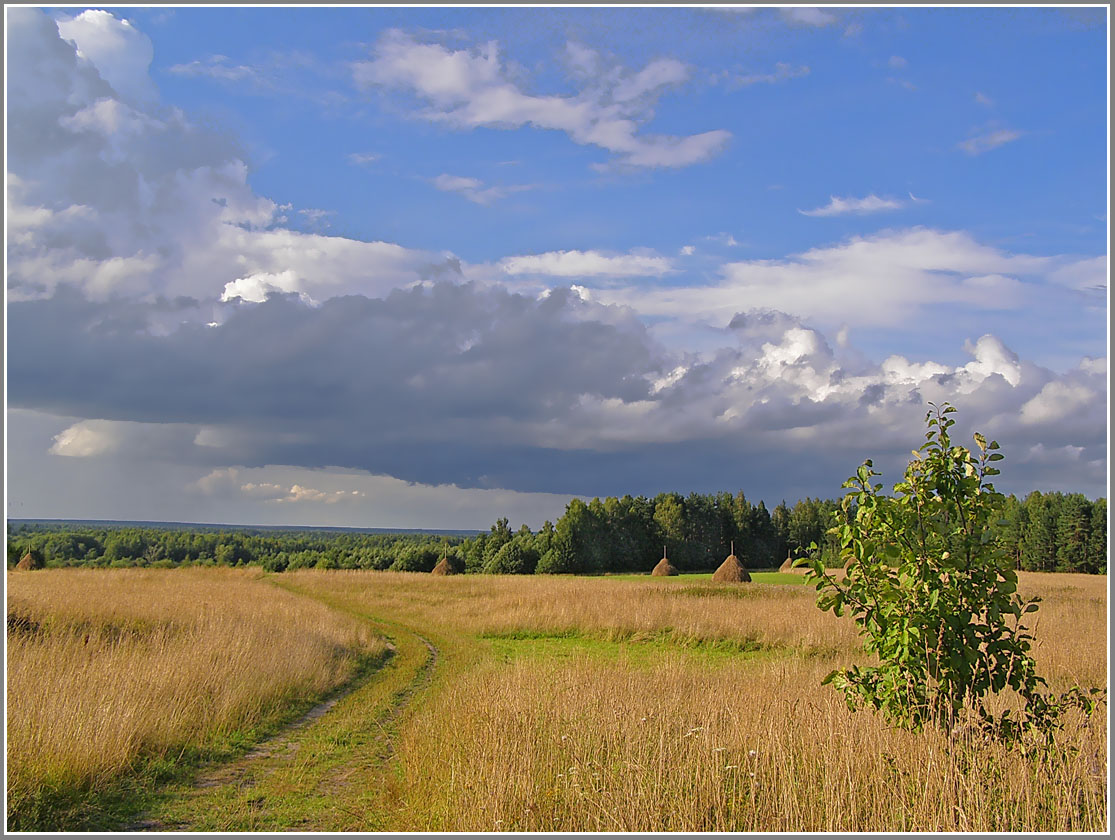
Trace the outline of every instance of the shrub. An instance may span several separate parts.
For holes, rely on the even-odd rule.
[[[1023,600],[1018,594],[1013,561],[992,535],[1004,500],[988,479],[1000,472],[992,465],[1003,458],[995,441],[989,443],[977,432],[978,454],[951,443],[949,432],[955,407],[929,405],[926,442],[914,455],[892,497],[883,495],[870,459],[842,486],[849,488],[840,505],[832,533],[837,539],[847,576],[841,581],[826,571],[814,544],[808,577],[819,591],[818,606],[841,615],[847,608],[860,628],[866,650],[879,656],[879,666],[832,671],[824,681],[842,691],[850,708],[871,707],[901,727],[918,731],[928,722],[952,731],[963,722],[1004,740],[1017,741],[1030,732],[1050,739],[1064,710],[1076,705],[1091,713],[1101,691],[1076,688],[1058,697],[1042,692],[1045,680],[1037,675],[1024,616],[1038,611],[1038,599]],[[1021,708],[994,715],[985,706],[987,696],[1009,688],[1021,698]]]

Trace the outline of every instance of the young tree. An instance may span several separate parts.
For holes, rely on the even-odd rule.
[[[992,465],[1004,457],[977,432],[978,452],[952,444],[949,434],[954,408],[947,403],[928,412],[926,441],[894,488],[894,496],[883,495],[870,459],[843,486],[849,489],[841,503],[835,530],[847,573],[843,581],[827,573],[819,556],[809,560],[809,578],[819,590],[818,606],[840,615],[848,608],[858,625],[867,650],[879,656],[878,667],[837,669],[824,680],[843,692],[850,709],[865,705],[883,713],[894,724],[915,730],[934,723],[950,731],[968,721],[983,731],[1012,741],[1031,731],[1051,737],[1063,709],[1076,704],[1090,712],[1100,691],[1075,689],[1057,698],[1043,693],[1030,650],[1031,636],[1021,619],[1038,609],[1037,599],[1021,600],[1013,560],[997,543],[991,528],[999,519],[1003,500],[989,479],[1000,472]],[[986,696],[1011,688],[1022,700],[1021,709],[995,715],[985,707]]]

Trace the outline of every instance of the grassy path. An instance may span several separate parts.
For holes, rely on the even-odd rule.
[[[188,784],[168,789],[157,804],[133,830],[174,831],[368,831],[385,830],[390,816],[399,806],[394,779],[395,740],[400,719],[431,683],[440,659],[438,644],[408,626],[367,614],[351,606],[274,579],[272,583],[297,594],[316,599],[369,622],[392,643],[394,653],[384,666],[303,717],[235,762],[215,769]]]

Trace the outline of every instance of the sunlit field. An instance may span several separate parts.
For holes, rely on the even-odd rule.
[[[349,679],[360,657],[383,654],[383,644],[366,625],[309,599],[299,598],[263,582],[258,571],[184,569],[171,571],[123,570],[57,570],[8,574],[7,695],[8,827],[35,825],[45,813],[88,806],[89,794],[110,788],[116,780],[154,760],[173,761],[185,752],[252,729]]]
[[[363,794],[321,816],[300,804],[299,827],[412,831],[1102,831],[1107,825],[1106,707],[1096,718],[1070,717],[1053,752],[1023,754],[961,734],[899,732],[867,712],[851,712],[822,678],[835,667],[868,662],[851,621],[817,610],[813,589],[798,582],[719,585],[705,578],[497,576],[313,570],[268,576],[228,570],[10,573],[10,613],[23,622],[9,632],[9,812],[61,785],[94,785],[125,772],[138,755],[169,752],[260,719],[295,695],[322,693],[351,675],[356,650],[375,650],[377,625],[416,634],[436,651],[436,667],[398,719],[387,772],[365,755],[337,753],[350,785],[329,795]],[[1021,591],[1044,597],[1036,624],[1036,661],[1053,689],[1106,684],[1106,576],[1022,574]],[[301,777],[292,773],[252,787],[250,822],[244,792],[190,800],[200,825],[247,829],[290,827]]]
[[[405,619],[444,639],[467,635],[487,647],[487,654],[460,672],[448,672],[403,729],[400,751],[404,779],[397,828],[428,830],[758,830],[791,831],[868,830],[1096,830],[1107,824],[1105,721],[1074,718],[1062,734],[1062,752],[1039,760],[964,739],[952,742],[937,732],[914,734],[892,730],[870,714],[848,712],[837,692],[819,683],[832,668],[863,659],[852,623],[819,611],[807,586],[682,584],[651,579],[462,577],[434,579],[411,575],[302,572],[296,585]],[[1053,686],[1106,685],[1106,577],[1021,575],[1022,591],[1043,595],[1035,657]]]

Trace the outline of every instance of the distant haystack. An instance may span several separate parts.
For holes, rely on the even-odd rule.
[[[788,556],[787,558],[779,568],[779,573],[784,573],[805,574],[808,568],[807,566],[793,567],[794,559]]]
[[[458,573],[454,567],[449,562],[446,556],[443,556],[431,571],[431,574],[442,576],[453,575]]]
[[[651,576],[677,576],[679,572],[677,568],[670,564],[666,556],[665,546],[664,548],[663,557],[656,565],[651,572]]]
[[[734,542],[732,545],[732,552],[714,573],[712,579],[715,582],[723,582],[727,583],[738,582],[750,582],[751,578],[740,559],[734,553]]]
[[[41,557],[34,555],[29,549],[16,566],[16,570],[36,570],[44,568],[45,565]]]

